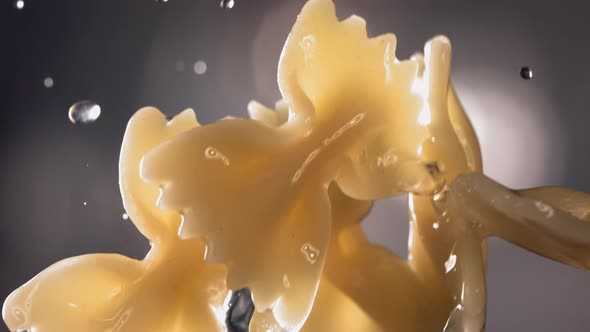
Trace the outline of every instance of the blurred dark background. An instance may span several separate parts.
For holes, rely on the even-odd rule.
[[[4,299],[11,291],[57,260],[70,256],[94,252],[118,252],[140,259],[149,247],[130,222],[120,217],[124,213],[117,185],[118,154],[127,119],[141,106],[154,105],[170,116],[188,107],[195,108],[201,123],[208,123],[227,115],[246,117],[246,104],[252,97],[270,105],[280,97],[276,84],[276,69],[281,47],[304,0],[236,0],[233,10],[221,10],[218,0],[170,0],[162,3],[151,0],[25,0],[20,11],[12,0],[3,0],[0,10],[0,185],[0,299]],[[398,35],[398,58],[406,58],[435,34],[446,34],[454,44],[453,80],[483,143],[485,173],[514,188],[560,184],[590,193],[590,158],[587,129],[590,118],[587,99],[590,86],[589,3],[577,0],[551,1],[389,0],[335,0],[341,19],[355,12],[366,19],[370,36],[392,31]],[[488,284],[489,288],[488,331],[588,331],[590,327],[590,275],[536,256],[497,239],[490,240]],[[364,226],[371,239],[405,256],[408,230],[405,197],[378,202]],[[84,126],[70,124],[66,114],[71,103],[87,99],[95,101],[102,107],[102,116],[94,123]],[[529,65],[535,74],[533,80],[520,79],[520,67]],[[196,74],[194,64],[199,61],[206,63],[206,73]],[[48,89],[43,82],[50,76],[54,85]]]

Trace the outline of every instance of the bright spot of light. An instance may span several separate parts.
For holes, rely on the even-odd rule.
[[[418,123],[423,126],[426,126],[430,124],[431,122],[431,113],[429,108],[427,102],[424,102],[424,106],[421,111],[418,118]]]
[[[17,0],[15,3],[15,7],[19,10],[22,10],[23,9],[25,5],[24,0]]]
[[[197,75],[201,75],[205,74],[207,70],[207,66],[206,62],[200,60],[194,63],[194,71]]]

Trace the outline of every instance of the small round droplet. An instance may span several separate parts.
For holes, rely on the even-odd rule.
[[[433,229],[437,230],[440,226],[439,222],[435,222],[434,224],[433,222]]]
[[[200,61],[195,62],[194,67],[193,66],[194,72],[198,75],[202,75],[206,73],[207,69],[207,65],[204,61],[198,60]]]
[[[69,110],[68,115],[71,122],[75,124],[87,124],[91,123],[95,121],[100,117],[101,113],[101,109],[99,105],[91,101],[81,101],[72,105]]]
[[[87,206],[87,202],[85,200],[82,204],[85,206]]]
[[[533,73],[532,69],[527,66],[525,66],[520,69],[520,75],[522,79],[527,80],[532,79],[533,77]]]
[[[235,1],[233,0],[221,0],[220,4],[220,8],[227,9],[232,9],[234,7],[235,3]]]
[[[124,220],[128,220],[129,218],[128,214],[127,213],[123,213],[122,215],[122,219]]]
[[[229,166],[230,162],[228,158],[223,154],[217,150],[213,147],[209,146],[205,150],[204,154],[207,159],[212,160],[218,160],[222,162],[225,166]]]
[[[14,2],[14,5],[16,9],[21,10],[24,8],[25,4],[24,0],[18,0]]]
[[[303,244],[300,249],[302,253],[303,253],[305,258],[309,263],[313,264],[316,262],[319,255],[319,250],[317,249],[312,245],[308,243]]]
[[[47,77],[45,78],[43,83],[46,88],[52,88],[54,85],[54,81],[51,77]]]

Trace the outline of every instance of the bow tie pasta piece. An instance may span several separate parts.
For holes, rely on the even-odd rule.
[[[9,296],[4,304],[3,317],[10,329],[14,331],[28,330],[41,332],[70,331],[103,332],[169,331],[174,332],[197,331],[219,331],[222,327],[216,312],[222,309],[228,291],[225,285],[226,269],[222,266],[205,266],[205,243],[200,239],[180,240],[176,234],[180,217],[176,212],[160,211],[155,207],[159,189],[138,181],[140,160],[144,153],[166,140],[196,125],[196,120],[192,111],[185,111],[168,123],[158,109],[146,108],[136,113],[129,123],[123,143],[120,170],[120,183],[126,208],[131,218],[140,231],[152,241],[152,249],[144,260],[140,261],[113,254],[92,254],[67,259],[52,265]]]

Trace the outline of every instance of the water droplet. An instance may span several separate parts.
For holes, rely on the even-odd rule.
[[[214,148],[212,147],[207,147],[204,153],[206,158],[212,160],[218,160],[222,162],[225,166],[229,166],[230,163],[228,158],[220,152]]]
[[[433,227],[435,230],[439,228],[440,225],[438,221],[433,223]]]
[[[233,0],[221,0],[220,4],[220,8],[227,9],[232,9],[234,7],[235,3],[235,1]]]
[[[522,79],[527,80],[532,79],[533,77],[533,73],[532,69],[527,66],[525,66],[520,69],[520,75]]]
[[[51,77],[47,77],[45,78],[43,83],[46,88],[52,88],[54,85],[54,81]]]
[[[25,4],[24,0],[18,0],[14,2],[14,7],[19,10],[22,10],[24,8]]]
[[[82,204],[85,206],[87,206],[87,202],[85,200]]]
[[[451,254],[446,262],[444,263],[446,272],[447,273],[454,269],[456,264],[457,258],[455,254]]]
[[[388,167],[397,163],[399,159],[398,155],[393,152],[393,149],[389,149],[383,156],[379,156],[377,159],[377,166],[384,168]]]
[[[301,246],[300,250],[304,255],[305,259],[312,264],[316,262],[319,255],[319,250],[312,245],[308,243],[306,243]]]
[[[255,310],[255,306],[252,300],[251,292],[247,287],[233,292],[229,303],[226,315],[226,324],[228,332],[244,332],[248,331],[251,319]]]
[[[68,116],[71,122],[75,124],[87,124],[91,123],[95,121],[100,117],[101,113],[101,107],[97,104],[91,101],[81,101],[72,105],[69,109]]]
[[[290,288],[290,282],[287,275],[285,273],[283,276],[283,284],[285,288]]]
[[[123,213],[122,215],[122,219],[124,220],[128,220],[129,218],[128,214],[127,213]]]
[[[302,39],[302,43],[301,44],[302,48],[306,50],[311,49],[315,40],[315,38],[311,35],[307,35]]]
[[[534,204],[539,211],[543,213],[544,213],[546,218],[551,218],[554,214],[555,211],[554,210],[551,206],[546,204],[543,202],[539,201],[535,201]]]
[[[463,325],[462,314],[463,308],[461,304],[458,304],[453,310],[449,316],[449,317],[443,329],[443,332],[447,332],[456,331],[457,329],[461,329],[462,330]]]
[[[193,67],[194,72],[198,75],[202,75],[206,73],[207,69],[207,65],[205,61],[200,60],[196,62],[195,63]]]
[[[185,69],[185,63],[181,61],[177,61],[175,64],[175,67],[176,71],[184,71]]]

